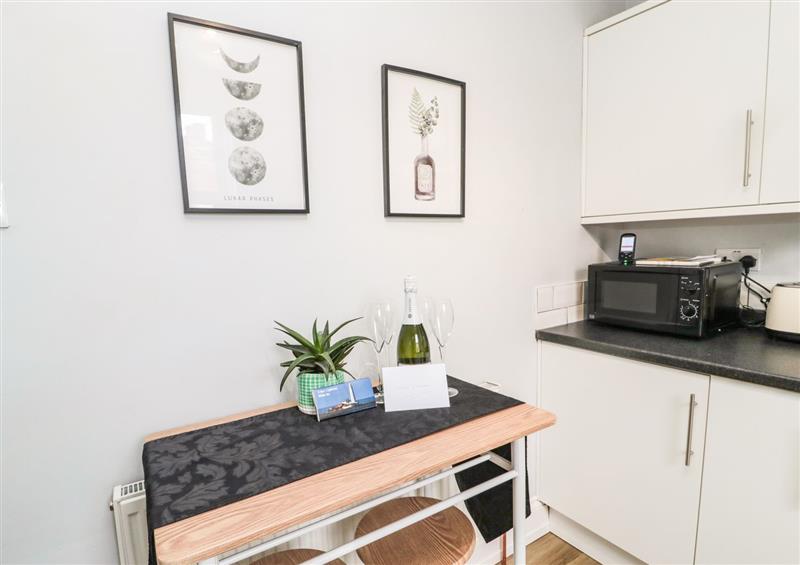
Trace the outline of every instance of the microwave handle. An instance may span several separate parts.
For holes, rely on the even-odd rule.
[[[710,292],[710,303],[708,307],[708,318],[710,322],[714,322],[716,315],[716,307],[717,285],[718,277],[717,275],[713,275],[711,287]]]

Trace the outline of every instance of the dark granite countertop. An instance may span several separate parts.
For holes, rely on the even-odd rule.
[[[686,338],[616,327],[588,321],[574,323],[536,331],[537,339],[652,363],[703,373],[726,377],[792,391],[800,393],[800,343],[796,343],[770,338],[763,328],[737,328],[703,339]]]

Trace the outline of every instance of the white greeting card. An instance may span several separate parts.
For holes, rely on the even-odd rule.
[[[396,367],[386,367],[382,369],[385,411],[389,412],[394,411],[449,407],[450,403],[448,392],[445,364],[432,364],[410,365]]]

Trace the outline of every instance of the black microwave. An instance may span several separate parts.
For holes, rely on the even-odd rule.
[[[640,266],[626,266],[616,263],[590,264],[588,271],[588,287],[586,301],[588,319],[600,322],[633,328],[694,337],[703,337],[737,323],[742,267],[739,262],[723,262],[700,267]]]

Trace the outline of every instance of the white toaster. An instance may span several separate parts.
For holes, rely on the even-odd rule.
[[[775,284],[771,292],[771,298],[767,309],[765,326],[768,333],[776,337],[800,342],[800,282]]]

